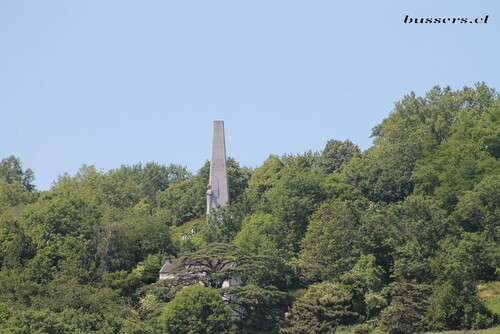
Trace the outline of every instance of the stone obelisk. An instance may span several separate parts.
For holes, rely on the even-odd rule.
[[[228,182],[226,162],[225,140],[224,129],[224,122],[220,120],[216,120],[213,124],[213,132],[212,151],[209,182],[207,189],[207,215],[214,209],[220,206],[224,206],[229,203]]]

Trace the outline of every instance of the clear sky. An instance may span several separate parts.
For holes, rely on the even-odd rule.
[[[140,162],[176,163],[196,172],[210,156],[212,121],[219,118],[225,121],[227,153],[244,166],[258,167],[270,154],[301,153],[309,150],[321,151],[328,139],[351,140],[364,150],[371,146],[371,129],[389,115],[396,101],[412,91],[421,96],[435,85],[448,86],[455,90],[482,81],[500,91],[500,1],[490,0],[389,1],[275,0],[43,0],[0,0],[0,158],[12,155],[20,157],[24,167],[34,169],[38,189],[45,190],[63,173],[74,175],[83,163],[104,171]],[[405,15],[427,18],[480,18],[489,15],[487,24],[404,24]]]

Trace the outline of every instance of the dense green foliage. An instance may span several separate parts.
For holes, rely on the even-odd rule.
[[[194,285],[180,291],[171,302],[166,305],[159,320],[160,324],[165,327],[165,333],[188,334],[202,334],[223,333],[228,331],[231,327],[230,318],[230,308],[224,304],[222,298],[214,288],[205,288],[198,285]]]
[[[423,98],[411,93],[395,104],[393,112],[373,129],[374,145],[363,152],[350,141],[329,140],[322,152],[309,152],[299,155],[271,156],[257,169],[241,167],[232,157],[227,160],[231,204],[205,215],[205,195],[209,172],[208,162],[193,174],[181,166],[152,163],[122,166],[104,173],[84,164],[75,176],[61,175],[49,191],[37,191],[33,170],[23,168],[19,157],[4,157],[0,163],[0,332],[15,333],[331,333],[349,324],[355,333],[413,333],[434,330],[485,328],[499,324],[498,297],[481,297],[476,286],[496,286],[500,278],[500,95],[482,83],[458,91],[434,86]],[[158,272],[167,257],[175,260],[175,279],[158,280]],[[228,280],[238,281],[237,286],[224,286]]]
[[[294,303],[287,321],[280,331],[280,333],[299,334],[315,333],[322,334],[334,333],[335,328],[341,323],[348,324],[355,322],[360,315],[357,311],[355,305],[355,297],[350,287],[340,283],[336,284],[328,282],[324,282],[315,285],[311,285],[303,296],[297,299]]]

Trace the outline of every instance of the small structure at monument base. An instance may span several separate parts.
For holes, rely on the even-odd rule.
[[[199,284],[204,286],[203,279],[206,275],[203,271],[204,266],[189,265],[183,266],[179,263],[171,259],[167,259],[165,263],[162,267],[159,273],[159,280],[170,279],[175,279],[179,276],[176,274],[180,271],[188,272],[188,274],[192,268],[193,272],[191,278],[195,281],[199,279]],[[232,304],[232,298],[223,295],[223,299],[226,304],[231,305],[232,310],[231,317],[234,319],[240,319],[243,311],[239,306]],[[238,274],[233,276],[229,277],[222,281],[221,288],[226,288],[241,285],[241,279]],[[235,262],[231,262],[224,265],[221,269],[228,268],[233,268],[237,265]],[[219,280],[218,284],[221,282]]]
[[[166,261],[162,267],[159,272],[159,279],[173,279],[175,278],[175,274],[173,272],[175,268],[175,263],[170,258],[166,260]]]

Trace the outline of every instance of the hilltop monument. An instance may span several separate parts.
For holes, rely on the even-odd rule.
[[[209,182],[207,188],[207,215],[214,209],[227,205],[229,202],[228,181],[226,161],[224,126],[223,120],[215,120],[213,123],[212,148],[212,153],[211,157]],[[159,272],[159,279],[172,279],[176,277],[176,269],[181,263],[171,259],[167,259]],[[225,287],[235,285],[239,285],[240,281],[239,277],[229,277],[224,280],[223,285]],[[189,233],[183,235],[181,240],[185,240],[190,236],[197,233],[197,229],[193,228]],[[224,266],[236,266],[234,262],[224,264]]]
[[[224,127],[224,122],[221,120],[215,120],[213,124],[212,149],[209,183],[207,187],[207,215],[214,209],[220,206],[224,206],[229,203],[228,180],[227,174],[225,142]]]

